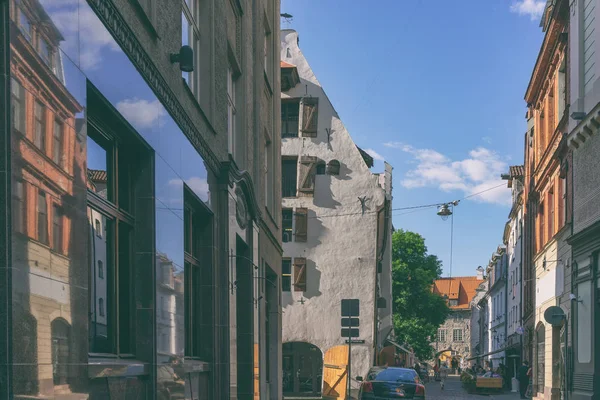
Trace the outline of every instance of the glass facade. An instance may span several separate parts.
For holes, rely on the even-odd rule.
[[[212,353],[214,268],[213,221],[214,177],[190,142],[86,1],[10,0],[11,93],[12,197],[12,333],[13,349],[13,396],[53,397],[81,394],[93,398],[147,398],[155,391],[160,398],[208,399],[214,370]]]

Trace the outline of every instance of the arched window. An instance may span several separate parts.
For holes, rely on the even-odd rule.
[[[68,373],[67,369],[70,357],[70,325],[64,320],[59,318],[52,321],[51,326],[52,345],[51,350],[53,369],[53,381],[55,385],[63,385],[67,383]]]
[[[104,273],[103,262],[100,260],[99,259],[97,263],[98,265],[98,277],[103,279],[104,277]]]
[[[95,219],[95,229],[97,237],[101,238],[102,237],[102,233],[100,221],[97,219]]]
[[[330,160],[327,166],[327,174],[330,175],[339,175],[340,169],[340,162],[337,160]]]
[[[99,315],[101,316],[105,316],[104,304],[104,300],[103,298],[99,298],[98,302],[99,308]]]

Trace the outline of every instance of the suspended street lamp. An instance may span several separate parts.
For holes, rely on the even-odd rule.
[[[441,217],[444,221],[448,219],[448,217],[452,215],[453,213],[450,209],[448,205],[449,204],[443,204],[439,209],[437,213],[437,215]]]
[[[452,267],[453,245],[453,213],[454,207],[458,205],[460,200],[456,200],[449,203],[445,203],[440,206],[438,210],[437,215],[441,217],[445,221],[452,215],[451,221],[450,256],[450,260],[449,277],[453,276],[452,275]]]

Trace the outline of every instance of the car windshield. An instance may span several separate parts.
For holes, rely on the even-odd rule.
[[[368,380],[373,381],[395,381],[410,382],[414,382],[416,378],[416,372],[406,369],[378,369],[376,370],[371,370],[368,376]]]

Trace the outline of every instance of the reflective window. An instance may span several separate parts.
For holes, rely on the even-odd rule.
[[[49,44],[48,43],[44,38],[40,37],[39,37],[38,41],[39,53],[44,62],[50,67],[52,67],[52,55]]]
[[[26,199],[26,183],[21,180],[15,180],[14,183],[13,193],[12,212],[12,222],[14,231],[26,234],[26,218],[27,214]]]
[[[48,239],[48,214],[46,194],[43,190],[38,190],[37,213],[37,223],[38,241],[45,244],[49,244]]]
[[[182,76],[183,78],[194,95],[198,98],[200,90],[199,61],[200,52],[200,44],[199,11],[199,6],[196,0],[183,1],[182,22],[182,45],[188,45],[193,49],[194,55],[194,72],[182,72]]]
[[[53,152],[52,150],[53,157],[53,161],[57,164],[62,167],[64,166],[63,153],[63,125],[60,121],[56,120],[54,121],[53,138]]]
[[[56,252],[63,253],[63,217],[62,212],[59,206],[55,204],[53,207],[53,248]]]
[[[184,298],[185,304],[185,355],[207,361],[212,360],[212,305],[213,298],[212,293],[213,289],[212,280],[212,215],[201,200],[185,185],[184,199],[185,203],[184,222],[185,258]]]
[[[11,99],[11,115],[12,125],[15,130],[25,134],[26,130],[26,102],[25,91],[23,87],[19,81],[12,77],[11,84],[11,90],[12,94]]]
[[[22,9],[19,9],[19,27],[24,36],[26,37],[28,41],[32,42],[32,26],[29,18]]]
[[[45,106],[40,102],[36,100],[34,111],[34,144],[45,154],[45,149],[46,137],[45,139],[46,129]]]

